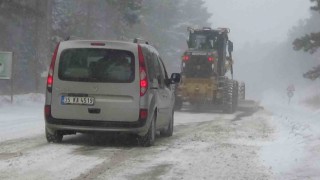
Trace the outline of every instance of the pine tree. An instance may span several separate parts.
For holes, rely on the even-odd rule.
[[[316,33],[311,33],[304,36],[300,38],[294,40],[293,44],[296,51],[302,50],[309,53],[313,54],[317,51],[320,46],[320,32],[314,32]],[[314,80],[320,77],[320,66],[317,66],[303,75],[304,77],[309,79]],[[316,3],[315,5],[311,7],[311,10],[315,11],[319,13],[320,13],[320,0],[312,0],[310,1]]]
[[[161,1],[157,0],[149,0],[144,2],[142,22],[144,24],[141,31],[145,32],[140,35],[150,41],[159,50],[162,57],[171,72],[175,71],[176,72],[180,70],[180,66],[181,62],[180,60],[182,52],[187,48],[186,40],[188,35],[187,27],[197,27],[208,26],[211,24],[207,22],[211,16],[208,12],[204,5],[204,0],[182,0],[178,1],[164,0]]]
[[[112,15],[116,17],[113,24],[114,32],[119,40],[120,40],[128,39],[126,32],[129,32],[132,26],[140,22],[140,19],[141,9],[143,5],[143,0],[106,0],[108,4],[109,4],[116,9],[116,13]]]

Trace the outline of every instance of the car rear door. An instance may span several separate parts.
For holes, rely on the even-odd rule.
[[[137,121],[139,117],[139,103],[140,99],[139,90],[139,77],[136,76],[137,68],[137,63],[136,56],[134,49],[121,50],[120,46],[111,44],[109,48],[108,45],[101,47],[85,47],[67,48],[60,52],[58,59],[55,65],[56,70],[54,77],[52,96],[52,117],[60,119],[92,120],[109,121],[121,121],[130,122]]]

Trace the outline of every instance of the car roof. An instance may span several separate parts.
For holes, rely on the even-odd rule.
[[[64,41],[60,42],[59,50],[60,49],[79,48],[102,48],[113,49],[128,50],[134,52],[138,51],[137,50],[137,46],[140,45],[140,46],[158,54],[158,52],[152,45],[143,43],[136,43],[128,41],[124,41],[106,40],[66,40],[68,41]]]

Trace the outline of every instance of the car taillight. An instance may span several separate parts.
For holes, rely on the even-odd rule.
[[[140,109],[139,116],[139,120],[146,120],[148,116],[148,110],[146,109]]]
[[[54,54],[53,54],[49,70],[47,80],[47,90],[50,92],[52,92],[53,76],[55,63],[57,56],[57,54],[60,43],[58,43],[54,51]]]
[[[211,62],[215,61],[214,60],[214,57],[208,57],[208,61]]]
[[[44,112],[45,118],[47,119],[51,117],[51,106],[49,105],[45,105]]]
[[[182,60],[184,61],[188,61],[190,58],[191,57],[187,55],[183,55],[185,56],[182,56]]]
[[[148,88],[148,82],[146,70],[145,62],[141,46],[139,44],[138,46],[138,50],[139,64],[140,80],[140,96],[144,96]]]

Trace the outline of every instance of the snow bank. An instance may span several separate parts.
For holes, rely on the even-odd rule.
[[[271,90],[265,92],[261,104],[269,111],[273,113],[273,117],[271,122],[275,124],[277,128],[274,139],[276,140],[263,147],[261,157],[268,166],[270,166],[277,175],[282,178],[316,178],[320,176],[317,172],[320,168],[320,152],[315,150],[316,147],[320,148],[320,110],[311,109],[301,103],[305,98],[315,96],[317,93],[313,87],[303,88],[299,88],[290,102],[285,92],[279,92]]]
[[[27,105],[31,103],[44,103],[45,97],[43,94],[33,93],[29,93],[31,94],[14,95],[13,100],[13,105]],[[0,107],[2,106],[6,106],[11,104],[11,96],[0,96]]]
[[[40,94],[25,94],[23,95],[16,95],[13,100],[14,100],[12,105],[10,101],[10,96],[0,96],[0,142],[8,140],[13,139],[32,136],[42,134],[44,133],[44,124],[43,113],[44,99],[44,95]]]

